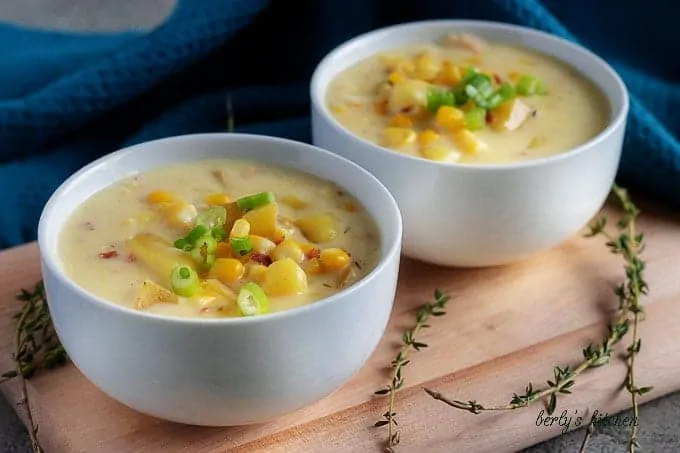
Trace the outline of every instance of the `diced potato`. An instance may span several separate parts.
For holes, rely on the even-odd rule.
[[[266,271],[264,283],[264,288],[267,294],[272,297],[285,296],[304,293],[308,288],[307,276],[302,268],[296,262],[289,258],[285,258],[271,264]]]
[[[531,107],[530,107],[519,99],[515,98],[515,99],[505,102],[492,111],[491,118],[491,126],[494,130],[501,131],[513,131],[520,127],[529,117],[532,111]]]
[[[381,137],[381,145],[391,147],[401,147],[412,143],[416,140],[417,134],[412,129],[397,127],[388,127],[383,130]]]
[[[281,232],[277,222],[278,208],[277,203],[271,203],[250,211],[245,214],[244,217],[250,224],[250,233],[256,235],[264,237],[277,242],[281,236]]]
[[[258,253],[262,253],[269,254],[270,251],[276,247],[276,244],[272,241],[268,239],[261,236],[253,235],[249,235],[253,246],[253,251]]]
[[[294,195],[285,195],[278,199],[281,201],[281,202],[295,209],[300,209],[304,208],[308,205],[305,201]]]
[[[427,105],[427,93],[430,87],[430,83],[420,80],[407,79],[394,84],[390,93],[388,101],[388,106],[389,110],[392,114],[396,114],[411,111],[415,111]]]
[[[270,253],[271,258],[275,261],[277,261],[288,258],[291,259],[297,263],[301,263],[304,259],[305,255],[301,247],[295,240],[291,239],[285,239],[273,249]]]
[[[227,242],[218,242],[215,254],[216,258],[227,258],[231,256],[231,248],[229,243]]]
[[[124,242],[126,249],[131,254],[150,270],[156,274],[159,280],[160,284],[166,288],[171,288],[170,281],[170,276],[173,268],[179,265],[188,266],[196,271],[196,264],[189,255],[175,248],[169,242],[154,234],[150,233],[140,233]]]
[[[170,291],[154,282],[149,280],[144,280],[141,285],[137,296],[134,303],[135,309],[144,310],[158,303],[177,303],[178,299],[176,295]]]
[[[461,151],[467,154],[474,154],[480,151],[487,149],[488,145],[480,139],[472,132],[466,129],[462,129],[454,132],[452,136],[453,140]]]
[[[322,213],[314,214],[304,217],[299,218],[295,223],[305,237],[310,241],[316,243],[322,243],[331,241],[337,237],[341,229],[340,220],[333,212]]]

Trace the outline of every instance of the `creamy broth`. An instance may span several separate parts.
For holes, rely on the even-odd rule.
[[[127,178],[97,193],[82,204],[67,222],[60,238],[60,252],[65,272],[83,288],[113,303],[158,314],[185,317],[233,317],[285,310],[322,299],[363,278],[376,266],[380,255],[379,235],[375,224],[359,202],[332,183],[292,169],[238,160],[210,160],[163,167]]]
[[[327,92],[327,102],[334,117],[348,130],[366,140],[405,154],[439,161],[477,164],[509,163],[539,158],[567,151],[586,142],[604,130],[609,120],[610,112],[607,101],[594,85],[566,64],[528,49],[497,43],[488,43],[471,35],[448,35],[439,42],[420,44],[374,55],[345,70],[332,81]],[[480,89],[471,95],[467,84]],[[480,102],[476,96],[482,94]]]

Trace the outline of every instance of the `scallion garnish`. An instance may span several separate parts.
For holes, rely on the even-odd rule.
[[[204,235],[195,241],[192,245],[190,253],[192,258],[200,265],[205,268],[210,268],[214,262],[215,258],[215,254],[217,247],[217,243],[215,239],[212,235]]]
[[[204,236],[208,234],[210,230],[204,225],[198,225],[192,229],[185,237],[177,239],[174,243],[174,246],[178,249],[185,251],[191,251],[194,246],[194,243]]]
[[[253,250],[253,245],[250,237],[246,236],[247,237],[233,237],[229,239],[231,249],[236,255],[241,256],[247,255],[249,253]]]
[[[224,226],[226,222],[227,214],[226,208],[222,206],[213,206],[200,212],[197,217],[197,225],[203,225],[211,230]]]
[[[515,96],[516,95],[514,87],[510,84],[506,82],[503,82],[500,86],[497,92],[502,98],[504,103],[506,101],[512,100]]]
[[[523,75],[517,83],[515,88],[518,93],[525,96],[542,95],[546,94],[546,89],[544,84],[541,80],[536,77],[529,75]]]
[[[275,195],[271,192],[263,192],[247,196],[240,198],[236,201],[238,207],[241,212],[247,212],[254,209],[267,205],[275,201]]]
[[[245,316],[250,316],[264,314],[269,312],[269,300],[263,289],[260,286],[253,282],[248,282],[242,286],[237,297],[237,304],[242,315]]]
[[[184,297],[192,297],[200,288],[200,282],[197,273],[189,267],[185,266],[176,266],[171,273],[171,283],[173,291],[178,295]]]
[[[439,89],[430,89],[427,93],[427,106],[428,110],[432,113],[436,113],[440,107],[445,106],[456,106],[456,101],[454,93],[450,91]]]
[[[486,124],[486,110],[480,107],[474,107],[464,113],[464,120],[466,128],[470,130],[480,130],[484,128]]]

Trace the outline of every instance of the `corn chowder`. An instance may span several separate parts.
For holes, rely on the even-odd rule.
[[[65,271],[77,284],[108,301],[148,312],[181,317],[232,317],[258,315],[292,308],[324,298],[361,279],[376,266],[380,252],[379,236],[375,225],[358,201],[330,182],[291,169],[237,160],[216,160],[168,166],[130,177],[99,192],[86,201],[67,222],[60,239],[60,252]]]
[[[348,130],[366,140],[405,154],[438,161],[478,164],[491,163],[510,163],[548,156],[567,151],[593,138],[606,127],[610,113],[605,99],[595,86],[564,63],[527,49],[498,43],[488,43],[475,36],[465,34],[445,36],[440,42],[411,46],[370,57],[345,70],[328,86],[327,101],[333,116]]]

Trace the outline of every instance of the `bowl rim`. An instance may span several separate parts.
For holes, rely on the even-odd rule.
[[[344,298],[349,297],[374,280],[392,263],[400,258],[403,223],[401,212],[393,195],[376,177],[359,165],[343,157],[316,146],[294,140],[257,134],[235,133],[200,133],[174,136],[147,141],[119,149],[95,160],[81,168],[66,179],[52,194],[43,208],[38,225],[38,242],[40,258],[44,267],[53,275],[57,282],[91,304],[103,309],[153,322],[195,325],[235,325],[274,322],[284,318],[293,317],[318,310],[323,310],[325,306],[341,303]],[[373,185],[375,190],[379,191],[389,203],[381,204],[381,209],[385,209],[394,224],[396,240],[390,243],[387,239],[385,229],[373,218],[379,233],[382,244],[381,257],[374,269],[360,280],[336,293],[314,302],[289,309],[258,316],[214,318],[180,317],[146,312],[127,307],[93,294],[76,283],[57,262],[57,254],[46,252],[48,240],[48,225],[51,218],[59,215],[60,198],[63,193],[71,190],[81,184],[81,179],[87,177],[91,172],[113,160],[122,158],[150,145],[158,146],[166,142],[185,142],[192,145],[210,138],[222,140],[227,144],[236,138],[254,141],[274,142],[274,144],[286,144],[303,149],[307,152],[320,154],[331,163],[335,161],[343,161]],[[124,178],[128,172],[121,172],[116,181],[105,187],[109,187]],[[163,167],[162,163],[151,168]],[[47,296],[48,305],[52,303]],[[342,184],[334,183],[343,188]]]
[[[589,151],[607,139],[625,124],[629,110],[629,95],[625,84],[620,75],[604,60],[596,54],[583,46],[556,35],[533,28],[499,21],[470,20],[465,19],[436,19],[401,23],[373,30],[356,36],[339,45],[326,54],[316,67],[313,73],[310,84],[310,96],[313,113],[319,114],[335,132],[359,145],[366,147],[381,156],[403,161],[410,164],[475,172],[508,171],[530,168],[558,162]],[[389,34],[398,34],[415,29],[428,28],[434,26],[448,26],[455,27],[466,26],[498,30],[504,30],[531,36],[568,49],[585,57],[607,73],[622,102],[620,108],[615,112],[610,98],[606,94],[602,86],[583,74],[608,101],[612,116],[603,130],[587,141],[560,153],[519,162],[486,164],[472,163],[440,162],[394,151],[364,139],[353,133],[340,124],[330,112],[325,99],[326,92],[333,78],[323,85],[321,80],[332,67],[331,62],[344,53],[351,53],[354,47],[374,40]],[[570,61],[554,57],[559,61],[572,66]],[[414,44],[420,41],[414,40]]]

